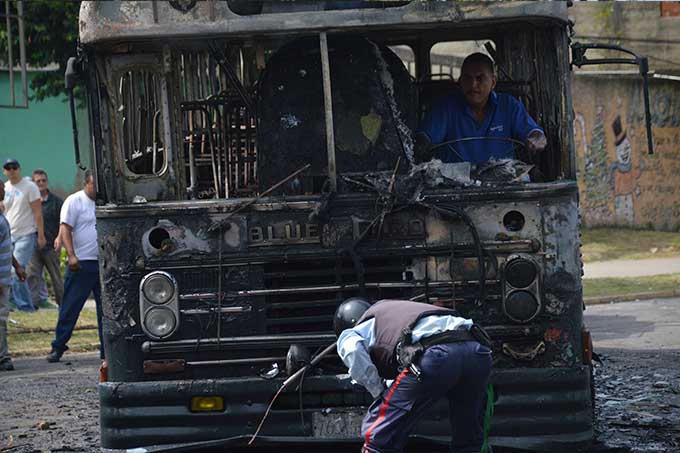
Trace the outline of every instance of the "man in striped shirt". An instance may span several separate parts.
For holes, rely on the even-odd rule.
[[[10,289],[12,284],[12,266],[14,266],[16,274],[20,281],[25,281],[26,275],[24,271],[12,254],[12,246],[10,228],[9,224],[4,215],[0,211],[0,371],[11,371],[15,369],[9,353],[7,341],[7,321],[9,313],[9,305],[8,301]],[[5,191],[4,186],[4,182],[0,179],[0,199],[4,199]]]

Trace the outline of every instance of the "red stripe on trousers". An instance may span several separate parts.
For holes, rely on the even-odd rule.
[[[385,399],[380,409],[379,415],[375,422],[370,426],[366,433],[365,438],[365,442],[364,447],[368,447],[370,443],[370,437],[374,430],[386,416],[386,412],[391,398],[403,377],[409,372],[408,367],[402,371],[402,372],[397,378],[392,386]]]

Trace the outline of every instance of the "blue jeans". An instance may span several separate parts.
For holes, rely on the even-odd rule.
[[[25,271],[36,249],[37,243],[37,233],[25,235],[12,238],[13,254],[17,261]],[[13,268],[12,275],[12,297],[17,308],[22,311],[33,312],[35,308],[32,301],[27,281],[22,282],[18,279]]]
[[[55,332],[55,340],[51,343],[54,350],[62,352],[68,349],[67,345],[82,309],[89,295],[93,293],[95,298],[100,346],[100,357],[104,359],[104,352],[102,339],[101,296],[98,263],[95,259],[94,260],[80,261],[80,270],[75,272],[67,268],[65,273],[64,294],[59,311],[59,315]]]
[[[7,321],[9,314],[8,295],[9,297],[9,286],[0,284],[0,306],[0,363],[10,358],[11,358],[8,347],[7,338]]]
[[[397,378],[370,407],[362,425],[362,435],[365,443],[362,451],[368,453],[395,453],[402,452],[410,434],[418,421],[435,402],[442,398],[448,399],[452,434],[451,451],[457,453],[479,453],[483,443],[483,422],[484,410],[487,397],[487,388],[492,366],[491,350],[474,341],[467,341],[435,345],[425,350],[419,362],[422,373],[421,382],[408,370],[404,370]]]

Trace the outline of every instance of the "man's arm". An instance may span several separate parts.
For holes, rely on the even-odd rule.
[[[20,281],[22,282],[26,280],[26,274],[24,270],[20,264],[12,254],[12,266],[14,267],[15,271],[16,274]]]
[[[511,113],[513,138],[524,141],[529,151],[533,152],[542,151],[547,145],[547,139],[542,129],[529,114],[522,103],[513,96],[510,101],[511,103],[512,115]]]
[[[60,252],[62,248],[61,233],[61,227],[60,227],[57,233],[57,235],[54,241],[53,246],[54,250],[59,253]]]
[[[373,336],[374,319],[362,323],[355,327],[342,332],[338,339],[337,346],[338,354],[349,369],[349,373],[352,379],[367,389],[375,399],[382,393],[384,387],[383,381],[380,377],[377,369],[371,360],[370,355],[368,350]]]
[[[66,250],[68,257],[68,265],[70,270],[74,271],[78,271],[80,267],[79,261],[75,253],[73,245],[72,232],[72,227],[65,223],[61,223],[60,226],[58,238],[60,238],[62,244]]]
[[[54,241],[52,245],[54,248],[55,252],[60,252],[62,247],[62,243],[61,241],[60,234],[61,228],[59,228],[57,232],[57,234]],[[60,217],[62,208],[63,206],[63,200],[55,195],[51,195],[55,197],[57,209],[56,210],[58,217]]]
[[[534,152],[541,151],[545,149],[547,145],[547,138],[541,130],[533,130],[527,138],[526,142],[528,150]]]
[[[46,244],[46,240],[44,234],[44,226],[42,212],[41,199],[39,198],[29,203],[33,212],[34,219],[37,227],[38,233],[38,244],[39,248],[43,248]]]

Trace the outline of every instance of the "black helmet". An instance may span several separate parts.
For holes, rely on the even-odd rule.
[[[338,306],[334,316],[333,325],[334,331],[337,337],[344,330],[355,326],[356,323],[370,306],[370,305],[366,300],[359,297],[353,297],[346,300]]]

